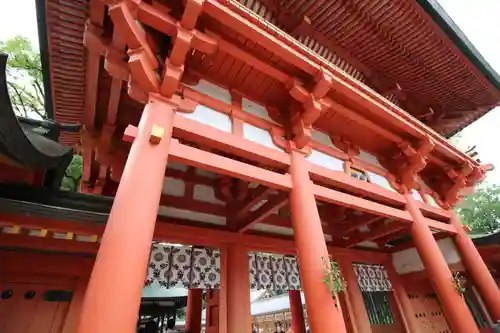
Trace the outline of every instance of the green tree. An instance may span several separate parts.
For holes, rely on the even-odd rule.
[[[473,234],[489,234],[500,230],[500,185],[492,185],[490,186],[479,187],[476,192],[465,198],[464,202],[457,207],[457,211],[461,218],[463,224],[468,226]]]
[[[41,63],[40,54],[27,38],[19,36],[4,41],[0,41],[0,52],[5,53],[9,55],[7,65],[7,77],[9,93],[12,105],[16,114],[25,117],[46,119],[47,115],[45,107],[45,93],[43,87],[43,75]],[[63,190],[78,192],[80,182],[82,175],[82,156],[75,155],[72,160],[66,171],[62,181],[61,188]]]
[[[46,118],[46,113],[44,105],[45,95],[43,88],[43,76],[40,57],[40,53],[33,46],[27,38],[19,36],[4,41],[0,41],[0,52],[9,54],[7,70],[8,86],[12,104],[16,114],[26,117]]]
[[[62,181],[61,188],[63,190],[74,192],[78,192],[80,183],[82,176],[83,165],[83,161],[82,157],[78,155],[74,155],[72,160],[70,164],[66,170]]]

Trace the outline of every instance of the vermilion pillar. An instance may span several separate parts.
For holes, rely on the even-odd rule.
[[[136,136],[131,148],[105,229],[84,300],[77,333],[107,333],[111,332],[132,333],[136,332],[136,324],[149,257],[166,168],[173,123],[173,106],[162,102],[151,102],[146,105],[141,118]],[[163,128],[163,137],[159,142],[153,143],[149,141],[153,125]]]
[[[441,304],[447,320],[453,333],[479,333],[478,329],[468,308],[464,300],[454,287],[452,280],[452,274],[432,234],[425,219],[412,195],[408,190],[405,194],[407,204],[406,206],[413,219],[411,227],[411,233],[416,246],[417,251],[422,261],[428,272],[429,278],[433,285]]]
[[[337,262],[340,266],[344,278],[347,284],[346,292],[348,297],[347,301],[353,324],[356,333],[370,333],[372,332],[364,301],[353,266],[352,261],[345,258],[340,258]]]
[[[290,306],[292,319],[292,329],[293,333],[306,333],[305,327],[305,323],[303,311],[303,307],[301,298],[301,294],[299,290],[291,290],[287,293],[289,293]]]
[[[249,267],[248,254],[245,248],[238,244],[233,244],[228,247],[227,258],[227,333],[247,333],[251,331],[250,294]]]
[[[461,258],[477,289],[494,323],[495,322],[500,319],[500,291],[492,276],[473,242],[467,234],[457,216],[451,211],[451,222],[457,228],[457,233],[454,239],[457,248],[460,254]]]
[[[417,321],[415,316],[415,312],[413,308],[410,300],[403,284],[402,284],[399,276],[395,270],[392,263],[387,263],[385,267],[387,271],[389,279],[392,285],[397,305],[407,332],[412,333],[421,333],[420,325]]]
[[[188,292],[187,304],[186,319],[185,328],[187,333],[200,333],[202,325],[202,316],[203,294],[203,289],[189,289]]]
[[[314,195],[312,182],[309,177],[308,163],[302,153],[292,150],[290,172],[293,186],[290,197],[295,243],[297,249],[301,281],[305,296],[309,325],[311,332],[316,333],[326,332],[345,333],[346,329],[341,311],[340,304],[336,305],[327,287],[324,283],[325,262],[328,258],[328,252]]]

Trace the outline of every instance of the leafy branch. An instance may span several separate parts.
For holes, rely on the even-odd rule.
[[[325,269],[324,274],[323,282],[328,289],[332,296],[332,299],[336,300],[337,295],[339,292],[343,292],[346,288],[347,284],[343,277],[339,267],[337,263],[333,261],[331,257],[325,258],[321,256],[321,260],[323,261]]]
[[[466,292],[466,288],[467,280],[460,272],[456,271],[452,272],[452,281],[458,294],[459,294],[463,297],[464,296]]]

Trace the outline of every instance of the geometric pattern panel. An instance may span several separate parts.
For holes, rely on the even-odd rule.
[[[187,246],[174,246],[153,244],[152,248],[146,281],[146,285],[150,285],[154,280],[158,281],[160,285],[166,288],[176,288],[180,287],[185,288],[216,289],[220,289],[220,253],[216,250]]]
[[[293,257],[276,255],[272,255],[260,253],[249,253],[249,266],[250,284],[251,290],[261,290],[265,289],[277,291],[278,290],[300,290],[300,281],[297,263],[297,259]]]
[[[383,265],[375,265],[355,263],[353,267],[357,277],[359,288],[360,286],[361,291],[371,292],[384,291],[392,291],[392,285],[388,277],[387,272]]]

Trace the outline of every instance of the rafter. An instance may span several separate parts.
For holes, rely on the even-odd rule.
[[[276,213],[276,211],[287,204],[289,199],[288,194],[282,193],[283,194],[272,195],[261,207],[254,211],[249,214],[248,217],[240,221],[236,222],[232,228],[241,233],[246,231],[251,228],[254,224],[262,222],[267,218],[272,215]]]
[[[340,241],[338,244],[339,246],[349,248],[354,246],[362,242],[369,241],[374,241],[380,238],[407,228],[409,226],[402,224],[393,222],[381,227],[365,233],[360,232],[353,236],[348,239]]]
[[[258,186],[250,191],[250,193],[248,197],[241,201],[236,203],[231,209],[234,213],[233,220],[241,220],[245,218],[250,214],[250,210],[256,205],[263,200],[264,200],[271,194],[273,190],[267,187],[263,186]]]
[[[219,216],[226,216],[226,205],[219,205],[201,201],[190,198],[180,197],[166,194],[162,194],[160,201],[160,205],[185,210],[207,214]]]
[[[418,116],[428,114],[431,109],[417,101],[407,92],[403,92],[400,86],[396,83],[392,83],[381,73],[361,62],[347,50],[340,46],[335,44],[323,34],[315,29],[307,17],[297,18],[293,11],[289,8],[277,5],[274,0],[260,0],[274,15],[279,25],[285,27],[288,33],[297,38],[301,36],[307,36],[315,40],[334,54],[346,61],[367,78],[369,84],[381,94],[387,96],[393,93],[412,113]]]
[[[332,228],[335,232],[334,237],[339,239],[348,234],[356,230],[361,227],[366,226],[372,225],[377,222],[384,220],[386,218],[379,216],[368,216],[362,215],[356,217],[340,226],[337,228]]]

